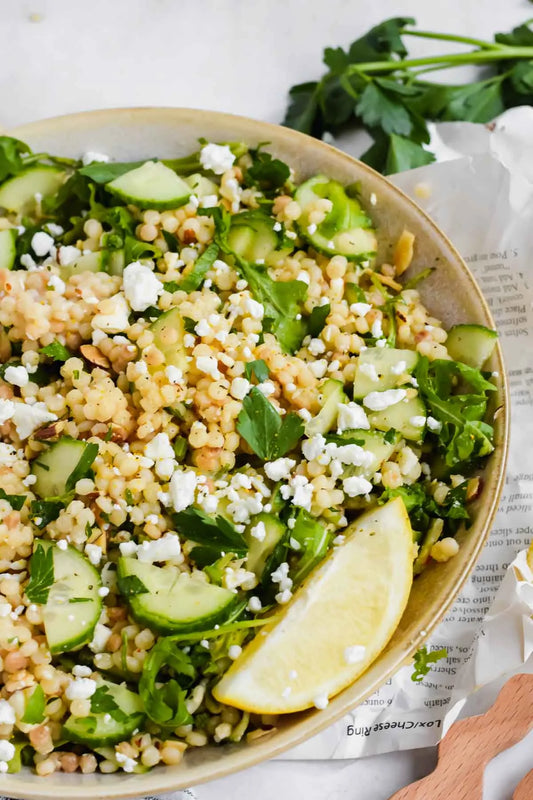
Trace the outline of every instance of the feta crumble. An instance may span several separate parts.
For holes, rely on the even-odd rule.
[[[1,398],[0,399],[0,426],[12,418],[15,410],[15,404],[13,401]]]
[[[28,372],[24,366],[20,365],[21,366],[8,366],[4,373],[4,380],[14,386],[23,387],[27,385],[29,381]]]
[[[235,157],[228,145],[220,145],[212,143],[208,143],[201,148],[200,155],[200,162],[205,170],[209,170],[213,172],[217,175],[221,175],[232,167]]]
[[[370,424],[363,408],[355,402],[338,403],[337,433],[340,434],[349,429],[362,429],[366,430],[370,429]]]
[[[369,393],[363,400],[363,404],[372,411],[377,411],[384,410],[389,407],[398,403],[406,397],[406,391],[403,389],[389,389],[381,392],[377,391]]]
[[[66,698],[70,700],[83,699],[88,699],[96,692],[97,684],[95,680],[85,677],[79,677],[70,681],[65,691]]]
[[[138,261],[127,265],[123,272],[123,287],[125,296],[131,308],[135,311],[145,311],[148,307],[156,305],[159,297],[164,290],[163,284],[156,276],[151,268]]]
[[[350,497],[352,497],[369,494],[373,488],[371,482],[361,476],[351,476],[343,480],[343,491]]]
[[[12,416],[18,435],[21,440],[27,439],[35,430],[47,423],[57,420],[57,416],[53,413],[49,412],[44,402],[37,402],[32,404],[28,404],[19,402],[15,404],[15,408]]]
[[[49,234],[43,231],[39,231],[34,234],[31,240],[31,246],[33,250],[38,257],[44,257],[48,255],[55,243],[53,237]]]
[[[173,474],[169,486],[170,501],[176,513],[182,511],[189,507],[194,501],[198,477],[194,471],[190,470],[176,470]]]

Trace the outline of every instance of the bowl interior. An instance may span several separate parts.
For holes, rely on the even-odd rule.
[[[118,160],[183,156],[197,149],[199,136],[212,141],[242,140],[253,145],[269,141],[269,150],[295,168],[299,180],[321,171],[345,183],[361,181],[362,194],[382,235],[384,257],[405,226],[416,235],[415,255],[409,277],[429,266],[439,267],[420,287],[423,300],[432,313],[447,325],[467,321],[494,327],[490,313],[470,272],[446,237],[412,201],[377,173],[348,156],[319,141],[287,129],[231,115],[196,110],[151,108],[114,110],[71,115],[30,124],[9,132],[25,141],[37,152],[44,151],[76,157],[88,151],[104,152]],[[445,613],[479,555],[496,510],[504,472],[507,445],[508,409],[506,384],[502,382],[494,402],[503,408],[496,421],[497,448],[483,472],[484,490],[473,507],[474,521],[470,529],[458,535],[461,546],[458,556],[444,564],[432,564],[415,582],[407,609],[389,645],[368,671],[354,684],[334,698],[326,709],[294,715],[282,720],[276,731],[251,745],[232,745],[221,748],[207,747],[189,751],[183,763],[176,767],[162,767],[143,775],[53,775],[44,780],[26,772],[4,776],[3,788],[10,796],[30,800],[45,798],[126,798],[186,787],[233,772],[278,754],[320,731],[365,699],[407,661]],[[489,367],[505,376],[500,348],[496,349]],[[367,203],[374,192],[378,203],[372,207]]]

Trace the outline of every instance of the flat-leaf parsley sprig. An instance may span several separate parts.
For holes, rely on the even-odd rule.
[[[283,123],[289,127],[320,137],[326,131],[335,132],[351,122],[365,127],[373,138],[373,144],[361,158],[378,170],[387,174],[427,164],[434,160],[434,155],[425,147],[430,141],[427,120],[460,120],[485,123],[512,106],[533,104],[533,32],[531,19],[507,33],[497,33],[492,42],[460,35],[418,30],[414,18],[396,17],[383,22],[352,43],[346,51],[341,47],[325,49],[323,59],[328,69],[320,80],[293,86],[290,91],[290,103]],[[404,40],[406,36],[457,43],[473,48],[463,52],[409,58]],[[427,73],[464,65],[484,66],[483,78],[467,84],[444,84],[425,80]]]

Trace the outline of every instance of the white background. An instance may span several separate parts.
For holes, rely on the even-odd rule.
[[[389,16],[415,16],[421,28],[488,38],[496,31],[505,31],[533,16],[533,7],[528,0],[330,0],[83,0],[0,0],[0,124],[8,128],[34,119],[94,108],[149,105],[184,106],[228,111],[278,123],[282,118],[289,86],[320,76],[322,48],[347,44],[372,25]],[[199,800],[240,800],[253,795],[254,800],[305,798],[309,800],[386,800],[392,792],[431,770],[436,754],[428,749],[343,762],[272,762],[196,789]],[[532,766],[530,755],[532,737],[496,759],[486,770],[484,800],[509,800],[520,777]],[[411,39],[411,51],[420,54],[435,46],[423,40]],[[457,71],[452,80],[463,77]]]

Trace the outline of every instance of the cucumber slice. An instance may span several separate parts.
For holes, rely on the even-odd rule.
[[[345,402],[347,398],[344,392],[344,387],[343,382],[328,378],[320,388],[320,394],[319,399],[322,404],[320,412],[305,424],[305,433],[309,438],[317,434],[323,434],[327,432],[335,425],[338,414],[338,405]]]
[[[109,251],[107,262],[104,269],[111,275],[122,276],[125,265],[125,253],[123,249]]]
[[[249,549],[247,559],[247,569],[255,573],[259,580],[263,573],[267,560],[286,531],[285,525],[274,515],[266,513],[259,513],[253,520],[245,534],[245,538],[249,545]],[[251,535],[251,530],[257,526],[261,521],[265,529],[265,535],[264,539],[260,540]]]
[[[49,165],[42,165],[31,167],[3,183],[0,189],[0,206],[11,212],[28,214],[33,210],[36,204],[35,195],[39,194],[44,197],[55,193],[64,181],[66,175],[65,171],[57,167]]]
[[[300,235],[318,251],[330,255],[340,254],[351,260],[360,261],[369,259],[375,254],[377,243],[375,232],[372,228],[372,223],[355,198],[349,197],[341,184],[322,175],[316,175],[298,187],[295,197],[302,211],[297,224]],[[320,198],[330,199],[334,206],[321,224],[310,232],[309,214]]]
[[[83,718],[72,716],[68,717],[63,727],[64,735],[70,741],[90,746],[92,748],[116,744],[130,738],[136,729],[140,728],[145,717],[143,704],[139,695],[127,689],[125,684],[120,685],[105,681],[101,681],[98,688],[105,687],[109,690],[106,697],[110,697],[116,704],[121,712],[120,721],[115,719],[112,714],[101,712],[92,714],[88,717]]]
[[[419,356],[416,351],[383,347],[384,348],[375,347],[364,350],[358,358],[357,367],[354,383],[354,399],[361,399],[373,391],[382,391],[395,388],[399,385],[399,380],[402,374],[411,373],[418,362]],[[404,364],[401,374],[393,371]]]
[[[473,367],[480,369],[493,352],[498,336],[497,332],[481,325],[475,324],[459,324],[452,327],[448,334],[446,344],[448,352],[452,359],[459,361]]]
[[[397,431],[405,438],[413,441],[420,442],[423,438],[425,427],[413,425],[411,421],[412,417],[426,417],[426,409],[424,404],[418,396],[408,400],[404,400],[381,411],[372,412],[367,415],[371,426],[385,432],[394,429]]]
[[[98,445],[64,436],[46,450],[39,454],[32,463],[31,472],[37,479],[32,489],[40,498],[48,498],[61,496],[73,489],[76,481],[86,475],[98,452]]]
[[[63,280],[68,280],[72,275],[87,272],[91,272],[95,273],[104,270],[104,251],[97,251],[85,255],[81,255],[79,258],[65,266],[60,266],[60,273]]]
[[[54,581],[50,589],[42,611],[45,632],[49,648],[52,654],[74,650],[91,641],[102,609],[102,601],[98,593],[101,583],[100,575],[95,568],[81,553],[69,545],[64,551],[51,542],[39,540],[37,550],[32,557],[30,564],[30,576],[37,568],[37,560],[42,558],[41,547],[46,552],[52,549],[53,559],[53,575]]]
[[[9,229],[0,231],[0,269],[4,269],[11,270],[14,264],[16,256],[16,241],[18,233],[15,227]]]
[[[139,561],[131,557],[120,557],[118,563],[118,580],[119,590],[127,593],[128,582],[124,580],[131,576],[137,577],[148,591],[128,596],[131,612],[135,620],[161,633],[174,633],[187,632],[209,628],[225,620],[231,612],[236,600],[236,595],[227,589],[195,579],[171,566],[159,567]]]
[[[206,177],[199,173],[194,173],[184,179],[186,183],[190,186],[193,192],[199,199],[207,196],[218,196],[219,189],[218,185]]]
[[[361,476],[367,479],[372,478],[386,460],[388,460],[395,450],[401,438],[400,434],[397,432],[391,437],[392,441],[388,441],[384,438],[386,434],[376,430],[350,429],[335,437],[335,441],[339,444],[354,442],[359,444],[366,451],[371,453],[374,457],[372,464],[365,466],[359,466],[348,465],[344,467],[343,478],[353,476]]]
[[[232,217],[230,230],[228,236],[228,242],[231,249],[240,257],[252,263],[267,259],[271,254],[276,253],[277,257],[281,258],[290,253],[293,248],[279,248],[279,238],[273,226],[276,224],[276,220],[259,210],[238,213]]]
[[[124,174],[107,184],[105,188],[128,203],[132,203],[140,208],[147,208],[161,210],[179,207],[187,202],[192,193],[190,186],[171,169],[160,162],[148,161],[142,165]]]
[[[165,360],[165,366],[171,365],[181,369],[184,373],[188,368],[189,360],[183,342],[185,331],[183,320],[179,311],[177,308],[173,308],[160,315],[157,320],[151,325],[151,329],[154,335],[154,343],[163,355]]]

